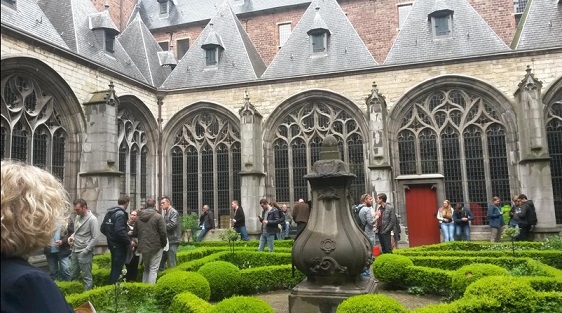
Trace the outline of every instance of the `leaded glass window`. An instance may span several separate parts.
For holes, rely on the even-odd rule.
[[[240,200],[240,179],[238,174],[241,170],[240,139],[239,126],[225,116],[217,112],[201,112],[188,117],[175,135],[175,140],[171,150],[171,190],[176,210],[181,211],[199,213],[202,206],[206,204],[214,211],[218,228],[230,227],[230,202],[235,199]]]
[[[2,128],[1,153],[0,158],[11,158],[43,168],[51,172],[63,181],[64,175],[66,130],[62,127],[60,117],[53,96],[49,94],[47,89],[42,86],[33,77],[23,74],[17,74],[4,77],[1,82],[2,110]]]
[[[146,125],[132,113],[133,109],[128,105],[122,105],[119,110],[118,115],[119,171],[125,173],[121,178],[120,190],[121,194],[129,195],[130,199],[129,207],[135,209],[142,207],[145,203],[147,196],[147,190],[149,189],[148,168],[149,161],[148,160],[149,149],[147,140]]]
[[[453,203],[461,202],[469,205],[475,216],[474,224],[486,224],[487,204],[493,196],[498,196],[504,201],[510,201],[509,169],[507,155],[506,130],[489,100],[475,93],[456,88],[448,88],[429,93],[417,99],[404,116],[397,137],[399,171],[401,175],[444,174],[445,197]]]
[[[555,215],[557,224],[562,224],[562,89],[554,98],[551,104],[549,104],[549,109],[547,113],[547,136],[549,152],[551,159],[550,163],[553,192]]]
[[[275,194],[277,202],[294,202],[301,198],[305,200],[310,198],[310,189],[307,182],[303,176],[309,173],[313,163],[319,159],[319,154],[323,138],[330,134],[337,138],[341,159],[349,164],[351,172],[358,176],[351,184],[351,194],[354,200],[358,200],[361,194],[366,192],[364,144],[363,136],[356,121],[348,112],[325,101],[315,100],[297,105],[281,122],[277,127],[273,143],[273,161],[275,177]]]

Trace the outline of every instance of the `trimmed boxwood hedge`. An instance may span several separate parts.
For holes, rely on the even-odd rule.
[[[208,302],[204,300],[189,292],[183,292],[178,294],[174,297],[170,306],[167,311],[167,313],[208,313],[212,310],[213,306]]]
[[[256,298],[252,297],[240,296],[236,296],[223,300],[215,305],[211,311],[211,313],[275,313],[273,309],[268,303],[263,300]]]
[[[525,313],[534,311],[536,306],[536,293],[527,282],[517,278],[509,276],[488,276],[478,280],[467,287],[463,299],[468,298],[492,298],[500,303],[503,312],[507,313],[512,312],[518,312]]]
[[[373,271],[374,275],[379,281],[383,282],[387,282],[394,285],[404,285],[404,279],[407,275],[406,268],[413,265],[413,263],[408,257],[400,255],[392,254],[383,254],[375,258],[373,265]]]
[[[171,271],[159,278],[156,283],[155,288],[156,299],[162,308],[167,308],[171,303],[175,295],[184,292],[189,292],[206,301],[210,299],[211,290],[208,281],[201,274],[194,272],[188,272],[177,270],[175,271]]]
[[[65,296],[67,295],[81,293],[84,291],[84,287],[82,282],[80,281],[55,281],[56,284],[61,291]]]
[[[295,277],[292,276],[292,266],[288,264],[286,265],[281,265],[269,266],[245,269],[240,271],[241,277],[239,287],[239,293],[248,295],[252,294],[261,293],[274,290],[289,289],[295,286],[305,278],[305,275],[297,269],[295,269]]]
[[[225,298],[229,297],[238,293],[238,289],[241,281],[241,277],[240,270],[234,265],[230,263],[222,261],[214,261],[201,266],[197,272],[206,278],[209,283],[211,290],[210,300],[215,301],[219,301]]]
[[[452,295],[457,298],[463,295],[467,286],[483,277],[488,276],[507,276],[508,274],[507,269],[492,264],[474,263],[462,267],[452,273],[451,278],[452,279],[451,284]]]
[[[98,287],[79,294],[72,294],[65,297],[67,301],[73,308],[89,301],[96,307],[104,307],[112,305],[114,300],[115,289],[115,285],[108,285],[106,286]],[[127,302],[134,304],[139,304],[143,302],[145,298],[154,298],[154,285],[142,283],[125,283],[120,284],[121,290],[127,292],[121,292],[120,297],[124,297]]]
[[[364,295],[352,296],[338,305],[336,312],[337,313],[404,313],[408,312],[404,306],[396,300],[387,296],[374,294],[366,294]]]
[[[424,292],[439,295],[449,295],[451,290],[452,276],[452,272],[435,268],[422,267],[418,266],[410,266],[406,268],[406,284],[409,286],[421,287]]]

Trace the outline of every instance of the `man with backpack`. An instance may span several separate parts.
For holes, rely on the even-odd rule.
[[[526,194],[520,194],[517,199],[519,202],[519,206],[514,209],[512,213],[512,219],[516,221],[520,230],[520,234],[514,240],[521,241],[525,241],[529,240],[530,232],[533,226],[537,224],[537,219],[535,207],[532,200],[528,200]]]
[[[101,226],[100,231],[106,236],[108,245],[111,255],[111,269],[108,283],[113,284],[119,280],[123,267],[126,262],[127,252],[130,245],[131,241],[128,235],[128,224],[127,226],[128,216],[126,210],[129,204],[130,200],[129,196],[123,195],[118,198],[118,206],[114,207],[108,209]]]

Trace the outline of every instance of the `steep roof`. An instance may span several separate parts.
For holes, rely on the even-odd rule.
[[[562,47],[562,3],[558,0],[532,0],[528,6],[522,18],[522,27],[518,29],[512,47],[519,50],[524,49],[532,49],[552,47]]]
[[[216,12],[216,7],[225,0],[191,0],[169,1],[169,15],[166,17],[160,17],[159,4],[156,0],[139,0],[138,9],[145,24],[152,30],[177,25],[208,20],[214,16]],[[271,9],[299,5],[305,5],[311,2],[311,0],[246,0],[238,4],[238,1],[228,0],[235,14],[249,13]]]
[[[413,6],[386,58],[385,64],[395,64],[414,63],[481,55],[507,51],[511,50],[466,0],[416,0]],[[450,14],[452,11],[452,35],[445,38],[434,38],[430,14]]]
[[[103,65],[111,69],[144,83],[148,82],[133,62],[119,41],[115,39],[114,46],[114,51],[110,56],[105,52],[103,39],[96,35],[96,31],[90,28],[97,27],[101,25],[92,25],[91,21],[95,20],[101,16],[94,6],[91,1],[73,0],[37,0],[38,4],[52,23],[55,28],[70,48],[78,54],[88,59]],[[108,29],[115,34],[117,27]],[[103,32],[103,30],[97,30],[97,32]]]
[[[52,24],[34,0],[18,0],[14,9],[11,8],[2,4],[1,9],[1,24],[16,28],[44,41],[48,42],[66,49],[70,49],[69,48]]]
[[[161,67],[158,56],[158,52],[162,52],[162,49],[156,41],[138,14],[137,15],[118,38],[120,42],[142,74],[151,85],[158,87],[162,84],[171,72],[171,67]]]
[[[266,66],[238,19],[227,3],[223,3],[219,7],[216,15],[211,20],[194,43],[179,62],[162,86],[165,89],[170,89],[188,87],[208,86],[249,81],[256,80],[265,70]],[[206,51],[202,48],[206,44],[220,46],[219,60],[216,66],[206,66]]]
[[[336,0],[314,0],[310,5],[283,46],[265,72],[262,78],[267,79],[311,75],[315,74],[337,72],[376,67],[376,62],[339,5]],[[313,52],[309,33],[320,30],[328,33],[326,53],[317,54]]]

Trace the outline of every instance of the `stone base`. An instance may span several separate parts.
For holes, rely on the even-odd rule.
[[[338,305],[343,301],[352,296],[364,294],[374,294],[377,284],[374,279],[361,277],[358,281],[344,284],[338,286],[317,284],[311,283],[306,279],[297,286],[293,288],[289,296],[289,313],[335,313]]]

